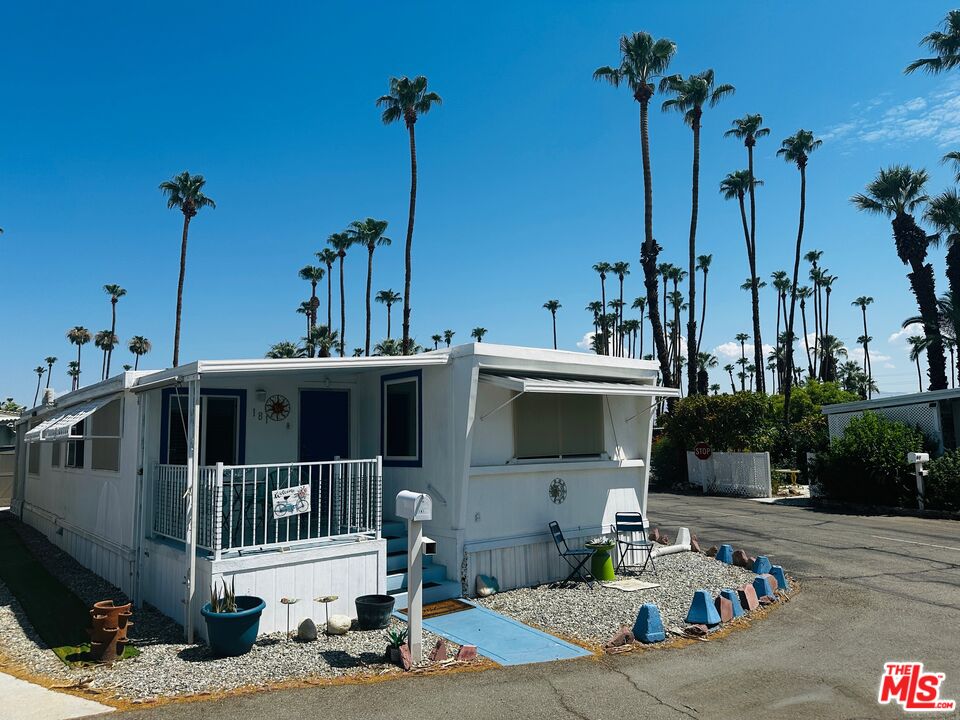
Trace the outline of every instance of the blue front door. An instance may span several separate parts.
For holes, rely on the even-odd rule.
[[[347,390],[325,390],[300,390],[299,450],[299,461],[304,462],[324,461],[349,457],[349,395]]]

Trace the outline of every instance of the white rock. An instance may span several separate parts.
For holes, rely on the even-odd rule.
[[[306,618],[299,624],[297,634],[298,639],[302,641],[312,641],[317,639],[318,633],[316,625],[312,619]]]
[[[345,635],[349,630],[352,624],[351,618],[345,615],[337,614],[330,616],[327,622],[327,633],[333,635]]]

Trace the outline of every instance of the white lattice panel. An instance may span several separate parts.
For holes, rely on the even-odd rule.
[[[900,422],[912,427],[918,427],[927,437],[939,440],[941,434],[937,403],[924,402],[905,405],[898,405],[886,407],[879,406],[870,410],[892,421]],[[835,413],[828,415],[828,427],[831,440],[841,437],[852,418],[861,416],[864,411],[856,411],[845,413]]]
[[[699,483],[705,494],[717,494],[741,497],[770,497],[772,493],[770,460],[769,453],[738,453],[714,452],[707,461],[698,459],[693,452],[687,452],[688,479],[692,483]]]

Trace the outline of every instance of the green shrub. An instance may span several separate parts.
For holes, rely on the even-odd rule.
[[[900,506],[912,506],[916,503],[915,483],[911,467],[906,462],[907,453],[921,450],[924,442],[923,436],[919,431],[904,424],[892,421],[872,412],[865,412],[861,416],[852,418],[841,437],[836,439],[822,457],[819,474],[822,491],[828,496],[835,499],[879,505]]]
[[[956,512],[960,510],[960,450],[949,450],[942,456],[931,461],[928,466],[929,474],[925,481],[925,492],[926,508]]]
[[[679,444],[671,436],[664,434],[655,440],[651,449],[651,486],[655,489],[668,489],[676,483],[687,480],[685,448]]]
[[[664,429],[667,435],[686,450],[691,450],[698,442],[708,443],[714,451],[728,452],[763,452],[771,449],[775,432],[775,425],[770,419],[767,396],[753,393],[738,393],[734,394],[710,396],[699,395],[685,398],[675,403],[672,412],[665,417]]]

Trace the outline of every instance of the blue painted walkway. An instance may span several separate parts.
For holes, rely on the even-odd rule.
[[[442,636],[460,645],[471,644],[477,647],[480,654],[502,665],[516,665],[574,658],[591,655],[588,651],[579,647],[488,609],[463,599],[474,608],[423,620],[424,628],[435,634]]]

